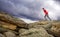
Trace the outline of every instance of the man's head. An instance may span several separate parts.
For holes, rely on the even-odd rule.
[[[44,9],[43,7],[42,9]]]

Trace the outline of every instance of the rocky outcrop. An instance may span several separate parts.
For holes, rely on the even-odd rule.
[[[48,33],[53,35],[57,37],[60,37],[60,21],[52,20],[54,21],[48,21],[44,22],[46,21],[41,21],[33,23],[30,24],[30,27],[38,27],[36,28],[41,27],[42,27],[46,29]]]
[[[1,12],[0,15],[0,21],[6,22],[11,24],[16,25],[20,27],[26,27],[27,24],[23,21],[10,15],[6,14],[5,14]]]
[[[54,37],[52,35],[48,34],[46,30],[44,28],[40,27],[39,29],[37,28],[32,28],[28,30],[22,29],[19,30],[19,34],[20,32],[19,36],[22,37]]]
[[[5,37],[5,35],[1,34],[0,33],[0,37]]]
[[[51,32],[51,34],[56,35],[54,36],[60,37],[60,22],[57,22],[53,23],[53,25],[50,30]]]
[[[33,23],[28,24],[26,23],[22,20],[12,16],[3,12],[0,12],[0,37],[60,37],[60,21],[43,21],[43,20]]]
[[[0,27],[2,27],[8,29],[14,30],[18,27],[17,26],[12,24],[0,21]]]
[[[4,33],[6,37],[16,37],[16,35],[12,32],[9,31]]]

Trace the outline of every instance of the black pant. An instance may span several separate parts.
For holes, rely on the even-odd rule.
[[[51,22],[51,20],[48,14],[47,13],[44,17],[46,21],[47,19],[48,18]]]

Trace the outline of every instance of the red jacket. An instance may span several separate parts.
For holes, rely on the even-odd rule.
[[[45,9],[43,9],[43,10],[46,16],[48,13],[49,12]]]

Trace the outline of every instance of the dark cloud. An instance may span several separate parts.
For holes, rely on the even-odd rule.
[[[60,2],[60,0],[54,0],[59,2]]]
[[[38,12],[40,9],[40,3],[39,3],[35,1],[34,3],[34,0],[33,1],[31,0],[32,1],[24,0],[0,0],[0,6],[1,4],[0,9],[1,9],[8,12],[10,14],[16,16],[25,17],[26,18],[35,19],[39,18],[38,19],[41,17],[38,17]],[[36,14],[36,12],[37,12],[37,13]]]
[[[53,0],[58,4],[60,4],[60,0]]]
[[[56,5],[56,2],[54,3],[54,1],[57,1],[57,0],[55,0],[53,1],[53,0],[0,0],[0,10],[6,11],[8,13],[16,17],[28,18],[28,19],[32,19],[32,20],[40,20],[40,19],[43,19],[44,15],[42,9],[43,7],[46,8],[49,11],[49,15],[52,19],[57,19],[57,17],[60,17],[59,12],[60,12],[60,10],[59,7],[58,7],[59,5]],[[59,0],[58,0],[59,1]],[[56,6],[56,7],[55,7]],[[57,15],[58,14],[58,15]]]

